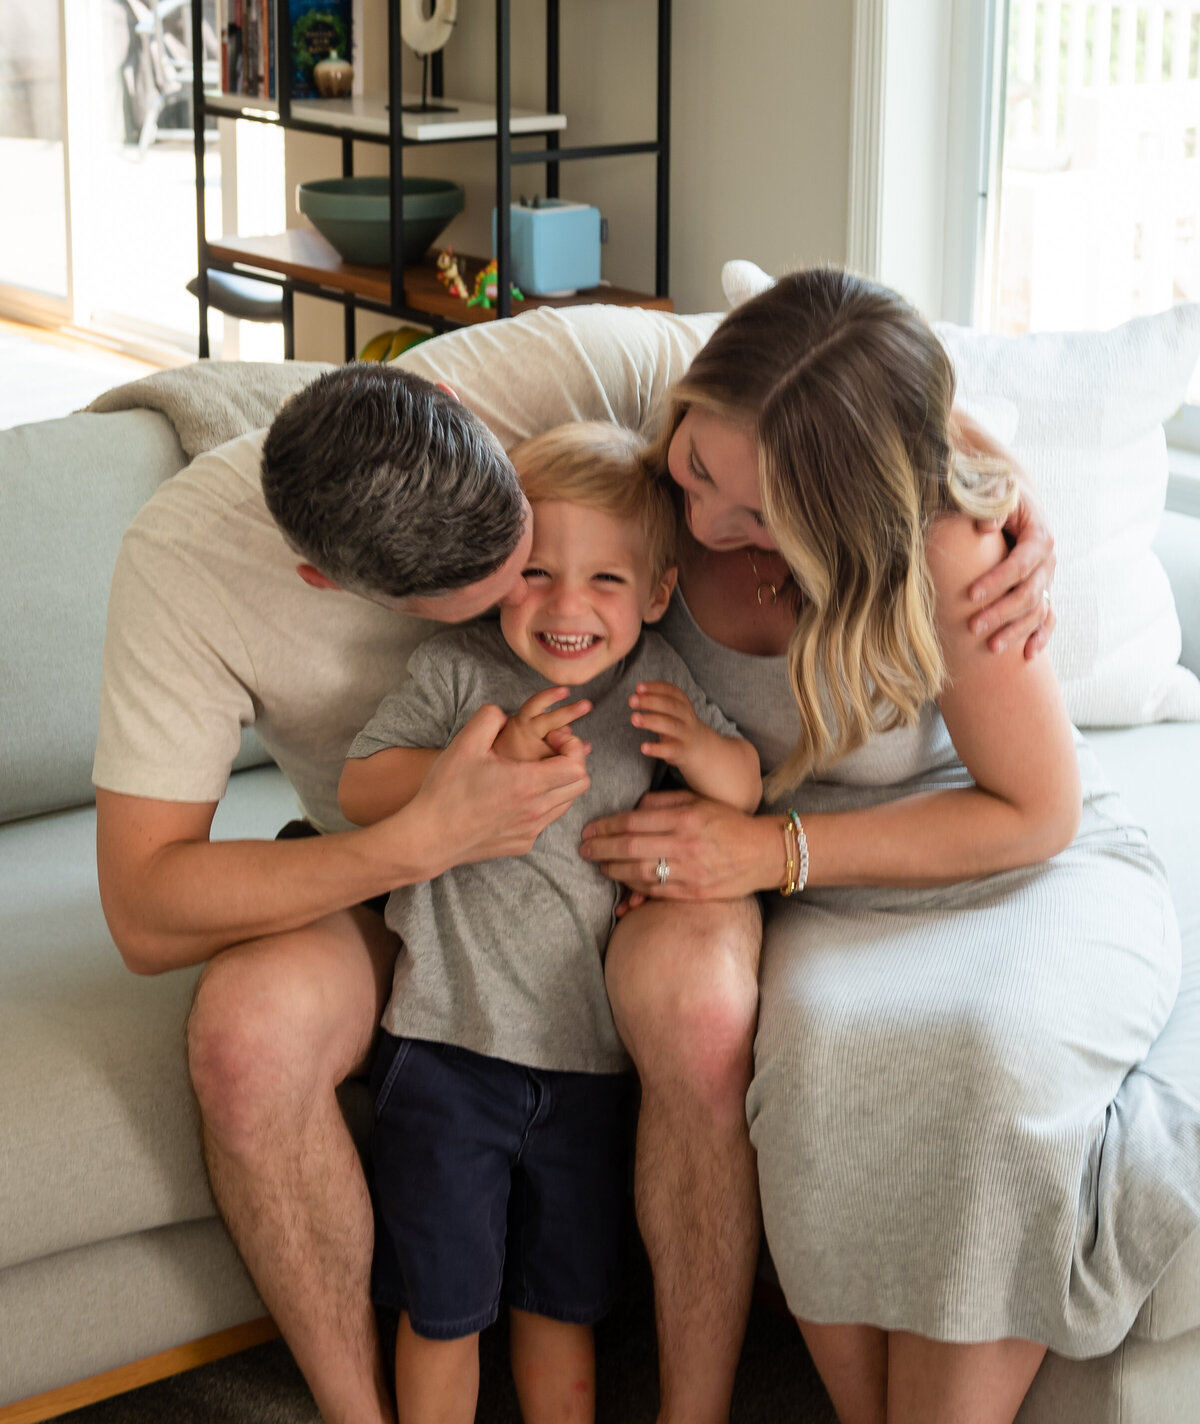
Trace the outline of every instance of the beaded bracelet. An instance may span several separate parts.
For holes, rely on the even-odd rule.
[[[783,819],[783,832],[785,852],[785,881],[780,887],[780,894],[786,897],[805,889],[809,871],[809,854],[806,836],[798,813],[790,808]]]
[[[798,849],[798,858],[799,862],[795,890],[800,893],[805,889],[809,873],[809,851],[806,835],[800,817],[794,809],[789,809],[788,816],[794,828]]]

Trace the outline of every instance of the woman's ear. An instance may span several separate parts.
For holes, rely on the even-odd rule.
[[[643,622],[652,623],[659,621],[665,613],[678,579],[678,568],[672,565],[664,574],[652,593],[647,607],[643,614]]]

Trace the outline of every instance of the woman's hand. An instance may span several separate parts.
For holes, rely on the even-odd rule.
[[[970,587],[971,601],[985,606],[971,617],[968,625],[973,635],[987,635],[988,648],[995,654],[1023,641],[1025,658],[1032,658],[1046,645],[1057,621],[1048,596],[1056,565],[1053,535],[1027,472],[1012,454],[967,415],[955,410],[952,427],[955,444],[1002,459],[1010,466],[1019,492],[1019,502],[1002,526],[1016,542],[1006,558]],[[977,522],[980,532],[990,532],[1001,527],[999,520]]]
[[[584,828],[581,855],[631,891],[624,909],[634,908],[646,898],[700,900],[736,899],[781,884],[784,872],[784,845],[777,818],[752,816],[684,790],[648,793],[635,810],[596,820]],[[665,882],[660,882],[657,866],[661,858],[669,869]]]

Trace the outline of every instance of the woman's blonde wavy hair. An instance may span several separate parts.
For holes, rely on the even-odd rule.
[[[946,674],[935,625],[934,590],[923,546],[932,521],[949,510],[976,518],[1003,518],[1015,504],[1016,485],[1006,464],[953,445],[955,378],[949,358],[926,322],[896,293],[835,268],[793,272],[727,316],[674,391],[671,413],[653,453],[661,471],[672,434],[693,404],[753,431],[758,449],[764,519],[796,582],[796,625],[788,650],[790,680],[800,713],[801,740],[768,782],[768,793],[781,793],[846,756],[878,732],[916,721],[922,707],[942,689]]]

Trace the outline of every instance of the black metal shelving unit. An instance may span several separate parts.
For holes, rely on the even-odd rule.
[[[209,271],[222,271],[248,276],[281,287],[286,358],[294,354],[293,300],[295,292],[343,303],[346,360],[356,355],[355,311],[363,308],[440,330],[465,324],[407,304],[402,250],[404,149],[410,147],[489,141],[496,144],[496,177],[498,297],[497,318],[511,316],[511,246],[510,209],[513,167],[537,164],[545,165],[547,197],[558,197],[561,163],[635,154],[655,156],[655,297],[668,296],[671,33],[671,0],[657,0],[657,102],[655,138],[639,142],[564,148],[555,130],[545,134],[541,148],[514,148],[511,126],[511,0],[495,0],[496,130],[494,141],[476,136],[413,140],[404,136],[401,92],[402,44],[398,5],[388,3],[388,129],[387,136],[318,121],[293,113],[288,56],[292,50],[288,0],[273,0],[276,12],[276,85],[278,116],[264,113],[251,96],[241,108],[208,104],[199,63],[193,66],[193,94],[200,358],[208,358]],[[384,143],[388,146],[392,232],[389,304],[286,276],[212,258],[205,230],[204,127],[206,114],[277,124],[286,129],[325,135],[340,140],[342,176],[354,176],[354,142]],[[560,112],[560,0],[546,0],[545,100],[547,113]],[[444,96],[442,54],[438,51],[431,60],[431,95]],[[201,4],[192,4],[193,54],[201,54]]]

